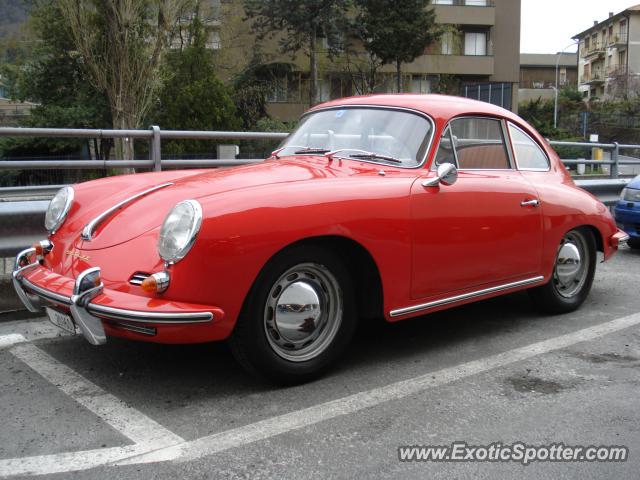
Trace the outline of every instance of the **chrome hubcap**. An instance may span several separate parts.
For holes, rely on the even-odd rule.
[[[582,235],[577,232],[569,232],[563,239],[558,251],[554,273],[554,283],[559,294],[566,298],[571,298],[580,292],[585,282],[587,276],[589,259],[586,243]]]
[[[306,263],[295,266],[284,273],[271,288],[265,308],[264,317],[264,326],[267,339],[274,352],[287,360],[301,362],[317,357],[330,345],[338,330],[342,319],[342,294],[337,280],[327,268],[318,264]]]

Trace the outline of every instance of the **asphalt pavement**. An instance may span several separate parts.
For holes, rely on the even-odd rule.
[[[0,322],[0,402],[0,477],[93,478],[143,479],[148,478],[275,478],[279,479],[372,478],[638,478],[640,456],[640,252],[624,249],[610,262],[599,264],[591,296],[579,311],[559,317],[537,314],[525,292],[510,295],[395,324],[376,321],[360,326],[351,349],[335,369],[316,382],[289,388],[273,387],[243,373],[224,344],[173,346],[136,343],[112,339],[104,346],[92,347],[81,338],[64,335],[43,319]],[[446,445],[459,441],[478,446],[522,442],[528,445],[627,446],[629,458],[623,462],[471,462],[400,462],[398,447]]]

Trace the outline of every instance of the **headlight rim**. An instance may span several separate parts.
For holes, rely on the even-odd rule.
[[[71,208],[73,204],[75,197],[75,192],[72,186],[68,185],[63,187],[58,190],[50,202],[45,215],[45,228],[49,233],[49,235],[54,235],[64,223]],[[62,191],[66,191],[67,193],[62,211],[54,225],[51,229],[47,227],[47,215],[53,201]]]
[[[200,231],[203,219],[203,213],[201,204],[196,199],[187,199],[176,203],[167,214],[161,226],[158,238],[157,247],[158,254],[167,266],[176,264],[187,256],[193,246],[194,245]],[[173,211],[175,209],[182,204],[188,204],[193,208],[194,214],[189,231],[189,239],[185,245],[174,255],[170,258],[166,258],[161,251],[160,244],[162,238],[162,234],[166,221]]]

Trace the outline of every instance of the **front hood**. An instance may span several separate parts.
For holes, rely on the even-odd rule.
[[[286,183],[325,179],[352,174],[356,171],[341,165],[335,165],[323,158],[292,158],[283,160],[270,161],[239,167],[199,171],[176,171],[120,176],[93,181],[74,186],[76,197],[75,204],[59,235],[74,235],[73,243],[81,250],[93,250],[106,248],[125,242],[161,225],[171,208],[177,203],[186,199],[197,199],[233,190],[243,190],[269,184]],[[80,233],[87,223],[120,202],[151,188],[169,182],[173,184],[156,190],[131,202],[109,216],[97,227],[91,241],[80,240]]]

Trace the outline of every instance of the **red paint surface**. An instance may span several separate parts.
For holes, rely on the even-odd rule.
[[[409,169],[350,160],[328,160],[321,156],[292,156],[248,166],[211,170],[170,171],[114,177],[75,185],[75,202],[62,228],[51,238],[56,248],[45,258],[44,267],[25,276],[37,285],[70,296],[72,281],[81,271],[92,266],[101,266],[105,292],[94,302],[142,311],[216,311],[217,317],[212,323],[177,326],[157,325],[158,336],[150,337],[105,326],[108,335],[171,343],[202,342],[227,338],[233,329],[244,300],[259,271],[272,256],[292,243],[312,237],[341,236],[359,243],[374,259],[382,280],[385,317],[392,310],[540,275],[549,280],[560,240],[567,231],[579,226],[591,226],[600,237],[606,259],[615,251],[610,238],[618,231],[608,209],[593,196],[576,187],[556,154],[536,131],[514,114],[491,105],[460,98],[429,95],[381,95],[333,101],[319,107],[346,105],[375,105],[411,108],[428,114],[435,122],[435,135],[427,161],[420,169]],[[462,115],[485,115],[512,121],[539,142],[551,159],[550,172],[508,171],[460,171],[457,183],[449,187],[422,187],[421,181],[436,174],[429,169],[442,131],[449,119]],[[205,216],[197,241],[185,259],[170,267],[171,285],[163,295],[151,295],[127,282],[134,272],[154,273],[164,268],[155,248],[159,229],[167,213],[178,201],[198,198]],[[80,240],[80,231],[90,219],[127,197],[164,182],[175,182],[131,204],[103,223],[91,243]],[[539,198],[540,208],[519,206],[521,201]]]

